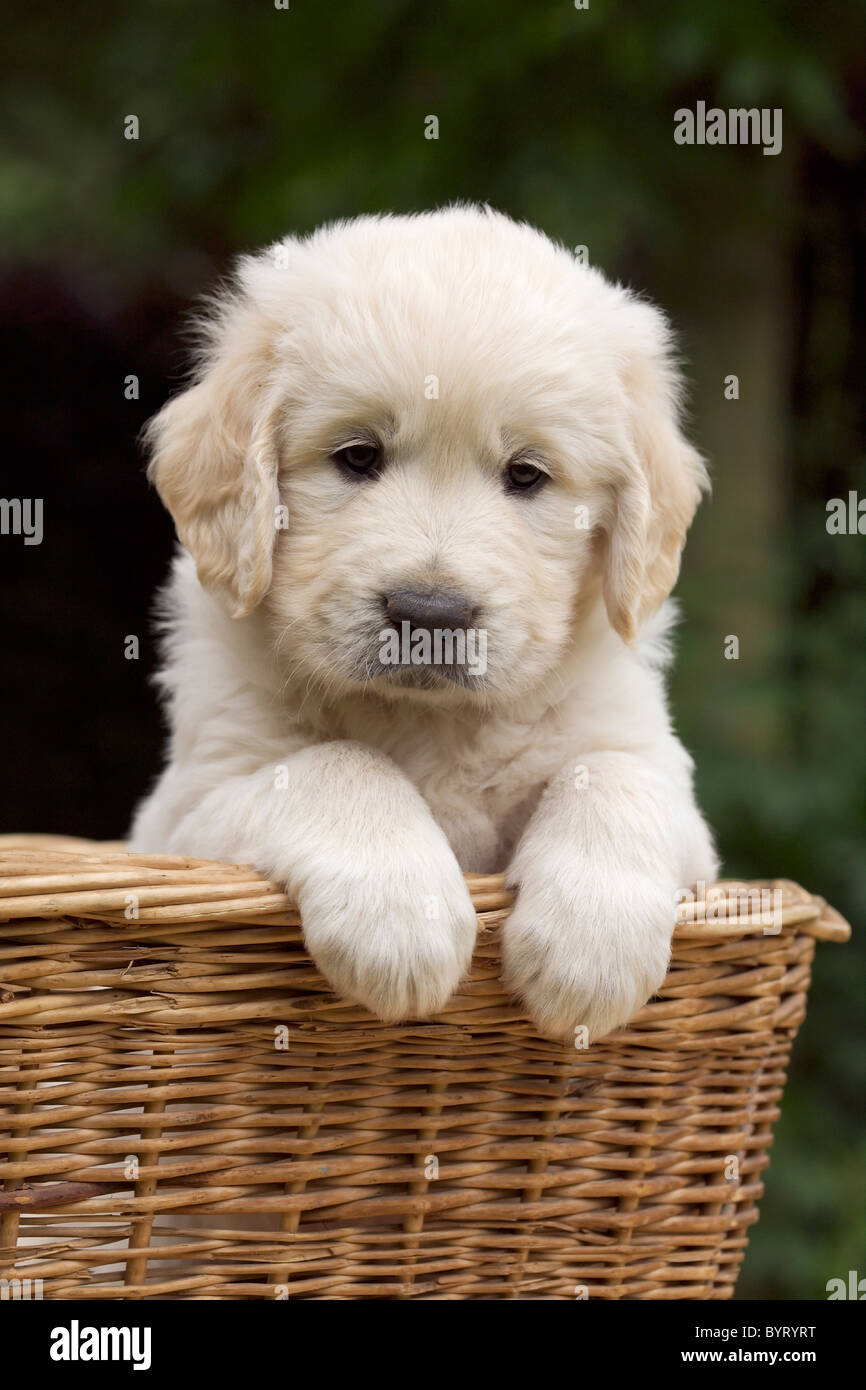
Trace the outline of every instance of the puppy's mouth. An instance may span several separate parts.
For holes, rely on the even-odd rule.
[[[377,633],[367,659],[363,664],[363,677],[367,680],[376,680],[397,688],[432,692],[457,687],[467,690],[484,690],[487,667],[487,633],[485,629],[464,628],[444,629],[412,627],[409,622],[388,624]]]
[[[380,681],[394,687],[410,690],[433,691],[457,687],[469,690],[482,690],[485,684],[482,678],[462,667],[424,667],[398,668],[382,666],[374,666],[365,668],[365,678]]]

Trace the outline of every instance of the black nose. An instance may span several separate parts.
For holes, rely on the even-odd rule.
[[[430,589],[416,590],[406,588],[397,590],[384,596],[385,611],[389,619],[397,626],[407,621],[413,629],[420,629],[430,631],[466,628],[471,626],[476,611],[471,603],[465,596],[458,593]]]

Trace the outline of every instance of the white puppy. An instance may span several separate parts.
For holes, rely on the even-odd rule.
[[[506,870],[519,895],[504,931],[505,977],[545,1034],[564,1036],[582,1024],[594,1038],[627,1021],[659,987],[667,971],[676,892],[716,873],[713,843],[693,799],[691,761],[671,730],[661,673],[671,613],[660,608],[677,578],[681,547],[707,478],[700,457],[679,432],[677,375],[663,316],[529,227],[485,209],[462,207],[411,217],[361,217],[241,260],[234,289],[210,314],[196,383],[164,407],[150,427],[151,474],[184,543],[166,595],[167,634],[162,682],[173,728],[168,766],[134,820],[132,847],[249,862],[284,885],[301,910],[307,948],[335,989],[388,1021],[436,1013],[456,988],[472,957],[476,922],[462,872]]]

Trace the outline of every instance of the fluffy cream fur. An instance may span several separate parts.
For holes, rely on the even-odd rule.
[[[134,820],[132,847],[247,861],[283,883],[300,907],[308,949],[335,989],[389,1020],[436,1013],[457,986],[474,949],[475,919],[461,871],[507,870],[519,893],[504,933],[507,979],[544,1032],[561,1037],[582,1024],[594,1038],[627,1021],[658,987],[666,973],[676,893],[717,870],[711,838],[693,799],[691,761],[671,730],[662,678],[670,604],[685,535],[706,480],[701,460],[679,431],[677,375],[662,314],[528,227],[485,209],[461,207],[412,217],[370,217],[339,224],[240,261],[235,288],[211,313],[197,382],[166,406],[151,426],[151,474],[184,542],[166,596],[165,691],[172,729],[169,764]],[[469,596],[489,645],[486,673],[459,683],[434,670],[389,675],[378,666],[383,596],[402,586],[453,590]],[[380,440],[386,462],[377,480],[347,478],[332,454],[357,436]],[[524,497],[506,490],[503,471],[516,455],[549,472],[547,486]]]

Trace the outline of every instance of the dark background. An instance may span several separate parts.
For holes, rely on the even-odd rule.
[[[692,531],[679,592],[685,610],[673,694],[679,730],[698,760],[699,789],[731,875],[792,877],[827,897],[856,924],[851,946],[819,946],[809,1017],[799,1040],[762,1211],[739,1286],[740,1297],[822,1299],[827,1280],[863,1266],[863,946],[866,915],[866,536],[827,534],[826,502],[865,485],[858,399],[863,363],[862,163],[866,14],[859,3],[709,0],[632,5],[594,0],[581,12],[568,0],[327,3],[154,0],[128,6],[70,3],[20,9],[7,33],[0,199],[4,235],[2,361],[9,398],[1,495],[44,498],[45,536],[40,547],[2,536],[3,829],[117,837],[159,765],[161,728],[147,677],[154,663],[148,608],[171,552],[172,527],[145,482],[135,439],[143,422],[184,379],[183,315],[241,251],[334,217],[381,209],[416,210],[457,198],[486,201],[536,224],[664,304],[676,323],[692,383],[693,435],[710,459],[715,491]],[[696,103],[782,108],[784,151],[774,159],[755,147],[678,147],[673,140],[673,111]],[[739,375],[740,400],[724,400],[727,374]],[[739,636],[740,660],[724,660],[725,637]],[[140,139],[124,139],[124,118],[138,115]],[[428,114],[440,117],[439,140],[423,138]],[[124,659],[129,634],[140,637],[140,660]],[[127,375],[139,377],[140,399],[124,399]]]

